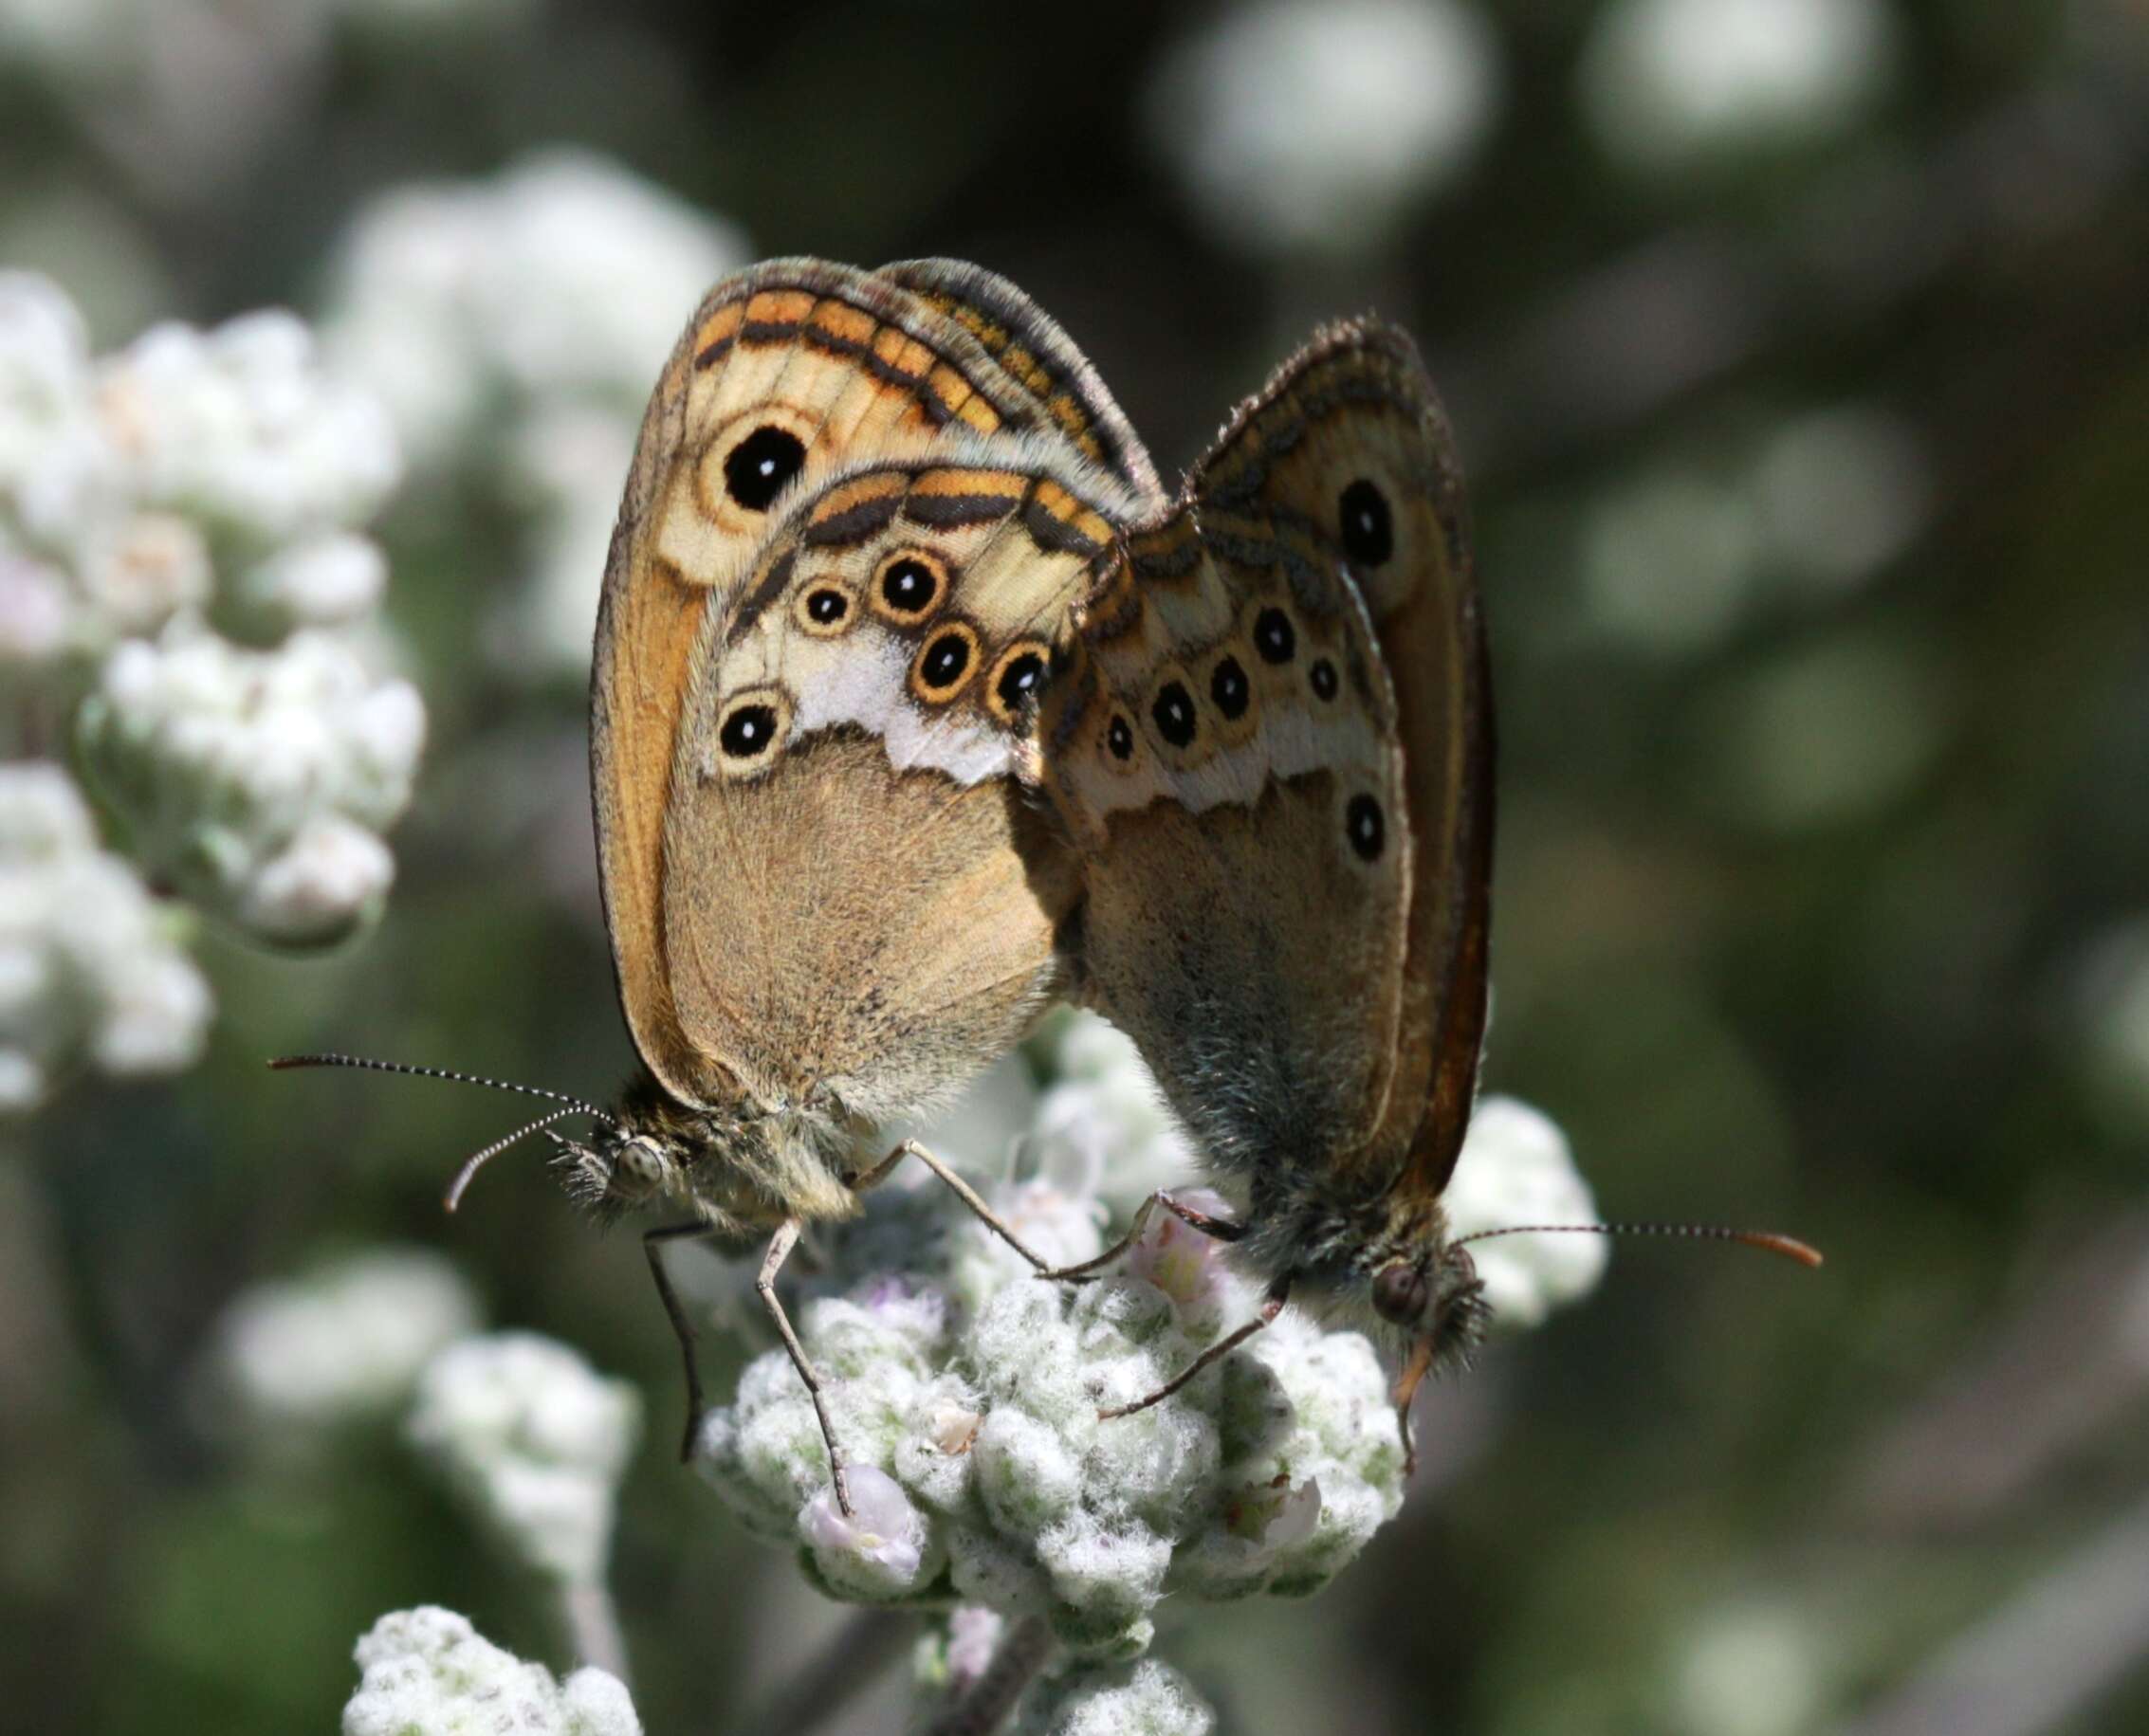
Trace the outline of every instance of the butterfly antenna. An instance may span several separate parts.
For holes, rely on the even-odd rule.
[[[444,1195],[444,1209],[451,1214],[457,1210],[464,1194],[481,1167],[491,1159],[529,1135],[548,1127],[554,1123],[581,1111],[581,1106],[571,1106],[557,1109],[493,1142],[468,1157],[458,1169]]]
[[[1632,1235],[1670,1236],[1728,1241],[1772,1252],[1809,1268],[1820,1268],[1825,1257],[1809,1244],[1789,1235],[1713,1225],[1644,1222],[1641,1223],[1539,1224],[1515,1225],[1474,1233],[1458,1239],[1452,1246],[1460,1247],[1495,1237],[1534,1233],[1589,1233],[1611,1236]]]
[[[613,1127],[620,1125],[615,1116],[585,1100],[552,1090],[450,1070],[337,1053],[317,1053],[273,1057],[267,1064],[272,1070],[335,1067],[358,1069],[465,1083],[544,1099],[567,1106],[565,1112],[583,1112]]]

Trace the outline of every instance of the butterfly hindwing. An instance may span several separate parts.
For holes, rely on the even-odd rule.
[[[1077,490],[1092,478],[1077,466],[920,461],[845,473],[798,503],[762,548],[727,614],[710,616],[690,660],[665,834],[663,970],[682,1037],[694,1052],[717,1057],[750,1096],[765,1104],[797,1102],[815,1091],[871,1120],[918,1109],[1014,1043],[1060,987],[1059,927],[1077,896],[1074,865],[1019,783],[1034,756],[1038,694],[1072,639],[1072,610],[1112,550],[1112,526]]]
[[[1213,538],[1185,510],[1128,539],[1125,562],[1084,612],[1082,638],[1067,678],[1048,697],[1041,733],[1047,786],[1084,859],[1084,994],[1137,1041],[1167,1098],[1215,1159],[1230,1166],[1285,1149],[1312,1163],[1368,1138],[1386,1107],[1402,982],[1404,920],[1413,873],[1392,689],[1357,594],[1291,526],[1243,527]]]
[[[1365,323],[1322,334],[1243,409],[1188,482],[1177,511],[1128,539],[1128,561],[1086,609],[1074,669],[1049,700],[1042,736],[1049,789],[1082,852],[1087,893],[1082,928],[1087,994],[1138,1040],[1170,1100],[1221,1160],[1253,1166],[1279,1159],[1387,1185],[1407,1171],[1438,1192],[1467,1116],[1484,1010],[1485,866],[1490,838],[1490,723],[1481,634],[1460,519],[1460,489],[1445,427],[1407,338]]]
[[[1197,513],[1211,536],[1226,535],[1233,521],[1297,524],[1339,558],[1365,599],[1395,691],[1416,863],[1390,1111],[1364,1157],[1383,1168],[1393,1162],[1425,1194],[1438,1194],[1452,1171],[1469,1118],[1486,1017],[1493,797],[1493,731],[1489,670],[1480,605],[1469,547],[1460,468],[1445,415],[1409,338],[1377,320],[1343,323],[1316,336],[1239,416],[1199,478]]]

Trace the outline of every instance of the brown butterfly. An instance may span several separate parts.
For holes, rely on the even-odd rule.
[[[1449,432],[1408,339],[1374,321],[1335,327],[1284,367],[1167,503],[1143,448],[1099,379],[1057,326],[1002,279],[947,261],[861,270],[796,259],[758,266],[716,286],[691,320],[652,393],[614,536],[597,623],[592,691],[592,770],[603,897],[623,1010],[643,1067],[614,1111],[546,1092],[565,1106],[470,1159],[449,1194],[520,1134],[586,1111],[603,1131],[562,1145],[578,1191],[605,1211],[676,1199],[691,1215],[646,1233],[651,1268],[686,1355],[689,1444],[701,1405],[689,1328],[658,1252],[673,1238],[771,1232],[758,1288],[821,1414],[837,1500],[849,1510],[843,1457],[774,1281],[806,1222],[854,1214],[860,1194],[914,1154],[1045,1272],[961,1178],[910,1142],[861,1170],[855,1159],[872,1125],[939,1106],[1064,996],[1086,999],[1129,1031],[1214,1166],[1245,1189],[1241,1222],[1159,1203],[1243,1249],[1272,1282],[1261,1314],[1143,1403],[1153,1403],[1277,1314],[1295,1282],[1315,1279],[1410,1335],[1402,1406],[1428,1366],[1472,1343],[1484,1312],[1468,1254],[1447,1235],[1439,1201],[1466,1129],[1485,1017],[1493,739],[1484,637]]]

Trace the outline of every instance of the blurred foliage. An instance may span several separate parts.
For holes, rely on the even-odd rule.
[[[1417,332],[1461,434],[1495,645],[1502,747],[1496,1020],[1485,1077],[1559,1120],[1611,1217],[1727,1219],[1796,1231],[1830,1255],[1817,1279],[1740,1256],[1629,1243],[1598,1298],[1421,1406],[1430,1459],[1401,1520],[1313,1607],[1246,1608],[1168,1639],[1235,1730],[2123,1730],[2149,1723],[2149,965],[2139,926],[2149,918],[2149,14],[2131,0],[1894,0],[1874,88],[1827,127],[1639,161],[1606,147],[1606,103],[1579,82],[1604,9],[1576,0],[1487,9],[1498,94],[1475,153],[1360,246],[1251,251],[1175,180],[1148,95],[1169,46],[1221,14],[1098,3],[1052,20],[975,0],[889,7],[531,3],[423,33],[337,26],[180,178],[111,114],[131,86],[0,64],[0,258],[59,275],[110,344],[165,313],[207,321],[270,302],[310,308],[356,206],[398,181],[487,174],[536,145],[587,145],[743,228],[757,254],[974,257],[1027,287],[1085,346],[1164,465],[1179,465],[1314,320],[1373,304]],[[628,1487],[615,1577],[651,1730],[723,1729],[835,1620],[669,1460],[675,1357],[632,1236],[597,1237],[526,1156],[487,1173],[455,1220],[436,1203],[452,1162],[508,1124],[500,1100],[416,1082],[266,1076],[266,1053],[340,1046],[597,1092],[628,1069],[592,874],[580,693],[570,676],[526,681],[479,651],[486,616],[514,593],[514,535],[482,507],[392,530],[391,600],[434,727],[385,923],[337,957],[297,963],[207,941],[221,1017],[207,1062],[166,1088],[81,1086],[19,1135],[0,1177],[0,1721],[46,1731],[321,1729],[351,1687],[350,1644],[384,1609],[441,1601],[530,1656],[553,1645],[545,1614],[384,1439],[350,1441],[323,1462],[264,1467],[202,1432],[189,1373],[215,1313],[247,1284],[384,1238],[439,1246],[476,1279],[493,1322],[550,1331],[648,1390],[654,1425]]]

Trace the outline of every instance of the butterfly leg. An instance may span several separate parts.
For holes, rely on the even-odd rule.
[[[1082,1280],[1116,1261],[1141,1239],[1155,1210],[1161,1206],[1201,1233],[1226,1243],[1240,1240],[1246,1232],[1243,1226],[1181,1203],[1162,1189],[1151,1194],[1139,1207],[1127,1234],[1094,1258],[1069,1267],[1039,1270],[1040,1277],[1072,1281]]]
[[[985,1201],[958,1173],[915,1141],[906,1140],[877,1165],[854,1178],[851,1184],[854,1192],[864,1193],[883,1180],[908,1157],[914,1157],[937,1176],[978,1218],[1033,1266],[1040,1275],[1054,1276],[1045,1258],[1026,1245]]]
[[[654,1228],[643,1233],[643,1247],[660,1297],[682,1351],[688,1397],[687,1418],[680,1452],[682,1464],[689,1459],[703,1412],[704,1403],[695,1347],[695,1332],[669,1275],[660,1249],[664,1243],[710,1236],[717,1233],[706,1222],[698,1220]]]
[[[1134,1414],[1161,1402],[1274,1322],[1287,1302],[1293,1277],[1288,1272],[1272,1283],[1255,1318],[1244,1324],[1203,1351],[1193,1361],[1157,1390],[1129,1405],[1099,1410],[1099,1420],[1110,1420]]]
[[[854,1517],[844,1459],[824,1399],[822,1380],[796,1333],[776,1292],[776,1276],[799,1240],[803,1227],[800,1218],[787,1218],[771,1238],[756,1281],[756,1289],[774,1323],[786,1350],[811,1397],[829,1455],[833,1484],[839,1508],[846,1518]]]

